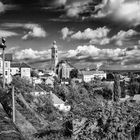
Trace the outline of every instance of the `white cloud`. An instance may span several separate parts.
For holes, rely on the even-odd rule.
[[[69,58],[73,57],[77,59],[79,59],[91,57],[94,59],[105,59],[109,57],[111,58],[111,56],[113,60],[115,56],[116,57],[120,57],[119,56],[124,54],[125,49],[115,48],[117,49],[100,49],[93,45],[86,45],[84,46],[79,46],[74,50],[70,50],[68,51],[67,56]]]
[[[5,11],[5,7],[3,3],[1,1],[0,3],[0,13]]]
[[[47,33],[46,32],[39,24],[27,23],[23,24],[25,23],[6,23],[1,25],[6,27],[13,28],[22,28],[28,30],[30,30],[21,38],[24,40],[25,40],[31,37],[36,37],[40,38],[44,37],[42,38],[46,37]]]
[[[101,38],[94,38],[89,42],[92,43],[103,45],[108,44],[112,42],[115,42],[116,45],[121,46],[122,46],[124,41],[129,39],[133,36],[140,34],[134,30],[130,29],[127,31],[120,30],[122,31],[120,31],[115,35],[109,38],[110,37],[106,37],[99,39]]]
[[[13,32],[5,30],[0,30],[0,37],[7,37],[16,36],[19,35],[15,32]]]
[[[95,62],[93,63],[100,62],[105,62],[109,60],[113,65],[117,64],[122,65],[133,65],[139,64],[140,66],[140,47],[138,46],[133,46],[128,48],[120,49],[122,48],[108,49],[100,49],[93,45],[87,45],[83,46],[79,46],[74,50],[69,50],[66,56],[68,58],[70,58],[76,60],[76,62],[78,61],[85,60],[85,62]]]
[[[2,13],[6,11],[7,10],[18,9],[18,6],[16,5],[11,5],[7,4],[9,5],[5,4],[3,4],[0,0],[0,13]]]
[[[104,27],[99,27],[101,28],[98,28],[95,30],[88,28],[83,31],[84,32],[79,31],[71,36],[72,39],[77,39],[81,40],[82,39],[86,40],[89,39],[87,40],[98,39],[105,38],[108,34],[110,30],[108,28]]]
[[[114,64],[129,65],[140,64],[140,46],[133,46],[128,48],[120,49],[122,48],[108,49],[101,49],[97,47],[94,45],[85,45],[83,46],[78,46],[76,49],[67,51],[68,52],[60,51],[59,52],[59,58],[63,58],[72,60],[76,60],[73,62],[78,62],[82,60],[85,62],[102,62],[102,63],[107,61],[108,60]],[[20,50],[20,52],[18,48],[15,52],[14,57],[14,58],[20,60],[28,59],[31,60],[43,60],[50,59],[51,57],[51,50],[42,51],[34,50],[30,48],[28,49]],[[15,48],[14,48],[12,49],[17,49]]]
[[[74,32],[68,29],[70,28],[65,27],[61,29],[62,39],[64,40],[70,35]]]
[[[127,31],[125,31],[121,30],[121,31],[116,34],[118,35],[113,36],[112,39],[117,40],[122,40],[130,37],[138,34],[139,33],[134,30],[130,29]]]
[[[118,9],[125,0],[103,0],[102,3],[96,6],[95,7],[95,11],[98,11],[96,15],[92,15],[95,17],[99,18],[104,17],[111,14]]]
[[[79,17],[79,14],[85,12],[83,11],[87,10],[87,5],[90,1],[91,3],[91,0],[85,0],[87,1],[82,0],[80,1],[73,1],[67,5],[65,6],[66,14],[68,17]]]
[[[25,40],[29,38],[30,37],[44,37],[42,38],[46,37],[46,32],[45,31],[40,25],[36,24],[25,24],[24,26],[25,28],[30,30],[27,34],[22,37],[23,40]]]
[[[92,44],[105,45],[110,43],[113,42],[117,45],[120,46],[122,46],[124,41],[127,39],[128,40],[133,36],[138,35],[139,33],[132,29],[127,30],[129,31],[124,31],[122,30],[117,33],[118,34],[111,36],[113,37],[108,37],[108,35],[110,31],[111,30],[106,27],[102,27],[98,28],[94,30],[90,28],[85,29],[82,33],[82,31],[79,31],[75,33],[73,31],[73,33],[71,32],[67,29],[65,29],[66,31],[63,37],[66,38],[66,36],[67,38],[69,31],[71,35],[70,37],[71,39],[84,40],[90,40],[88,41]]]
[[[55,3],[56,7],[57,6],[65,5],[67,1],[68,0],[56,0]]]
[[[32,48],[28,48],[30,49],[25,49],[20,51],[16,51],[14,55],[15,59],[20,59],[18,60],[23,59],[41,59],[41,60],[45,58],[50,58],[50,50],[44,51],[33,50]]]
[[[138,42],[139,46],[140,44],[140,39]]]
[[[109,15],[113,18],[112,19],[119,21],[117,20],[122,21],[124,21],[130,24],[135,26],[140,24],[140,2],[135,0],[130,1],[126,0],[103,0],[102,3],[97,6],[96,6],[95,10],[98,11],[97,14],[91,16],[98,18],[104,17]]]
[[[121,4],[121,5],[117,10],[116,15],[115,13],[115,18],[121,20],[125,20],[125,21],[130,23],[134,25],[136,25],[140,24],[140,2],[138,1],[132,1],[134,2],[130,1],[132,2],[126,2]]]

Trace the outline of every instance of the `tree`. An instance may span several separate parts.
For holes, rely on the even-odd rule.
[[[115,74],[114,77],[114,90],[113,99],[114,101],[118,101],[120,97],[121,93],[120,83],[119,79],[120,81],[120,76],[117,74]]]
[[[77,78],[78,76],[78,70],[76,69],[72,69],[70,72],[70,78]]]
[[[133,75],[131,75],[131,77],[129,85],[130,96],[134,96],[134,95],[139,93],[139,84],[136,79],[135,79]]]
[[[38,76],[37,72],[33,71],[31,71],[31,77],[35,77],[39,78],[39,74]]]
[[[126,89],[125,91],[126,87],[125,82],[124,80],[120,82],[121,92],[121,97],[124,98],[125,98],[126,94]]]
[[[28,79],[19,77],[13,76],[11,84],[15,86],[15,88],[16,88],[22,93],[29,93],[34,90],[33,86]]]

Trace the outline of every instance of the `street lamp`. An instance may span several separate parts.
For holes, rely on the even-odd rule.
[[[5,51],[4,53],[6,46],[5,44],[6,40],[6,39],[2,37],[2,43],[0,44],[0,48],[2,48],[2,50],[3,58],[2,56],[3,62],[3,89],[5,89]]]

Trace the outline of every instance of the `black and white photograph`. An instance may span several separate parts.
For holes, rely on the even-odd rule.
[[[0,0],[0,140],[140,140],[140,0]]]

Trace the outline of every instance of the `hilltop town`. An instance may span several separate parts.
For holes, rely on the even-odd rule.
[[[4,64],[5,76],[5,88],[3,88],[3,58],[0,59],[1,68],[0,70],[1,74],[0,91],[1,91],[0,98],[0,140],[53,140],[62,140],[85,140],[89,139],[110,140],[118,140],[123,139],[130,140],[134,139],[139,140],[140,136],[139,131],[140,124],[139,120],[140,116],[140,82],[139,71],[123,70],[117,71],[112,69],[108,69],[99,64],[92,68],[85,68],[79,69],[72,65],[70,61],[64,60],[59,60],[58,49],[56,42],[52,42],[50,67],[43,70],[33,68],[28,64],[24,62],[13,62],[12,58],[12,54],[5,54]]]

